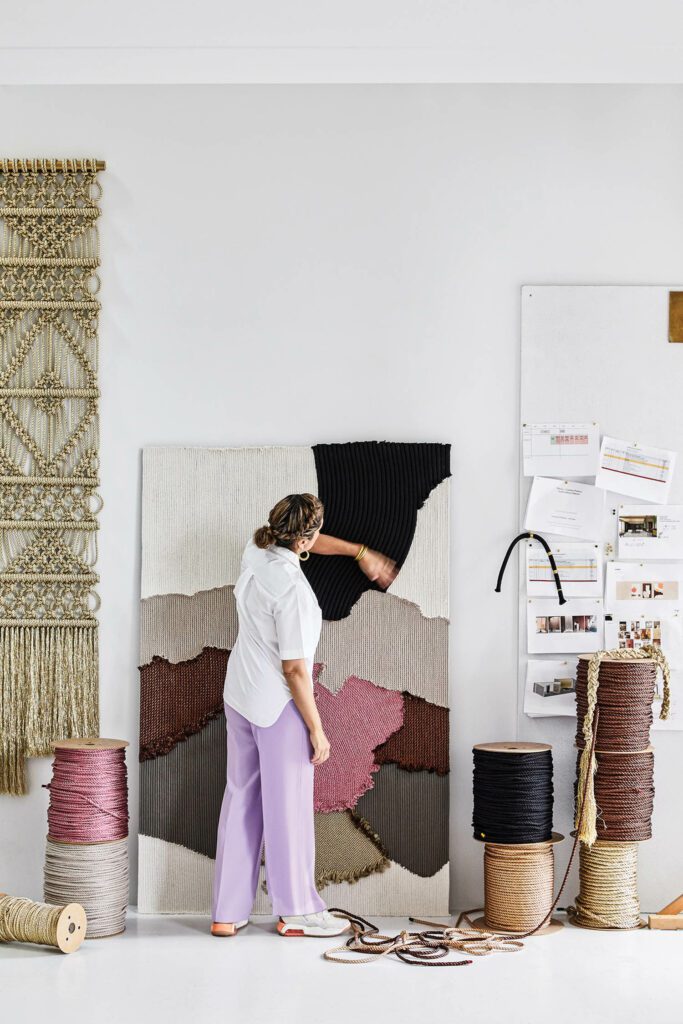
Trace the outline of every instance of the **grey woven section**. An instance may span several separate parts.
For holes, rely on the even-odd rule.
[[[147,664],[157,655],[173,663],[191,660],[207,647],[232,650],[237,636],[238,624],[237,612],[233,586],[225,586],[187,596],[179,594],[171,594],[151,597],[141,601],[140,622],[140,666]]]
[[[422,615],[418,607],[410,602],[375,591],[367,591],[355,605],[348,617],[335,621],[324,621],[315,660],[326,666],[319,676],[319,682],[335,694],[349,676],[355,675],[368,680],[379,686],[398,691],[406,691],[441,706],[448,706],[448,621],[443,618],[428,618]]]
[[[198,733],[177,744],[169,754],[142,762],[140,766],[140,832],[187,848],[210,857],[215,857],[218,820],[226,782],[226,728],[225,715],[221,714]]]
[[[390,860],[397,862],[414,874],[424,877],[435,875],[448,859],[449,778],[427,771],[406,771],[395,765],[383,765],[374,776],[374,785],[360,799],[352,812],[364,818],[378,836]]]

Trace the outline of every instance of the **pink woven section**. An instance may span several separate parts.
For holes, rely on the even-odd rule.
[[[315,769],[314,807],[316,811],[330,812],[353,808],[358,800],[373,784],[372,773],[378,771],[379,767],[374,758],[373,750],[403,725],[403,694],[378,687],[369,681],[351,675],[335,695],[316,681],[322,666],[316,664],[314,673],[315,685],[315,698],[325,732],[331,744],[331,754],[329,760]]]

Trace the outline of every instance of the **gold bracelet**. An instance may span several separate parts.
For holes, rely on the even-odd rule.
[[[360,562],[366,554],[368,550],[368,545],[362,544],[357,554],[354,559],[356,562]]]

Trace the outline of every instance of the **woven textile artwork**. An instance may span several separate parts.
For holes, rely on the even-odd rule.
[[[316,882],[325,900],[361,914],[445,914],[448,910],[448,505],[449,445],[358,442],[305,448],[148,448],[143,451],[140,770],[139,909],[143,912],[210,912],[217,825],[225,781],[226,751],[222,690],[228,657],[238,632],[234,593],[243,547],[278,499],[291,492],[319,493],[325,505],[325,532],[379,549],[396,560],[400,572],[387,593],[370,583],[354,560],[313,555],[303,566],[324,613],[316,663],[315,696],[332,749],[330,760],[315,772]],[[253,913],[271,913],[263,869]]]
[[[98,492],[98,382],[99,248],[97,224],[101,191],[96,160],[2,160],[0,167],[0,793],[23,794],[26,790],[24,758],[51,754],[53,739],[98,735],[99,729],[96,572],[98,514],[101,504]]]

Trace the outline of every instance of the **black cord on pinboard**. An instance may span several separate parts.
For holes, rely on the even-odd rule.
[[[530,531],[526,531],[517,535],[510,544],[507,550],[500,568],[495,589],[496,594],[501,592],[502,579],[510,557],[517,543],[524,539],[535,539],[542,545],[547,555],[553,574],[557,590],[559,604],[562,605],[566,603],[562,588],[559,572],[549,544],[541,535]]]

